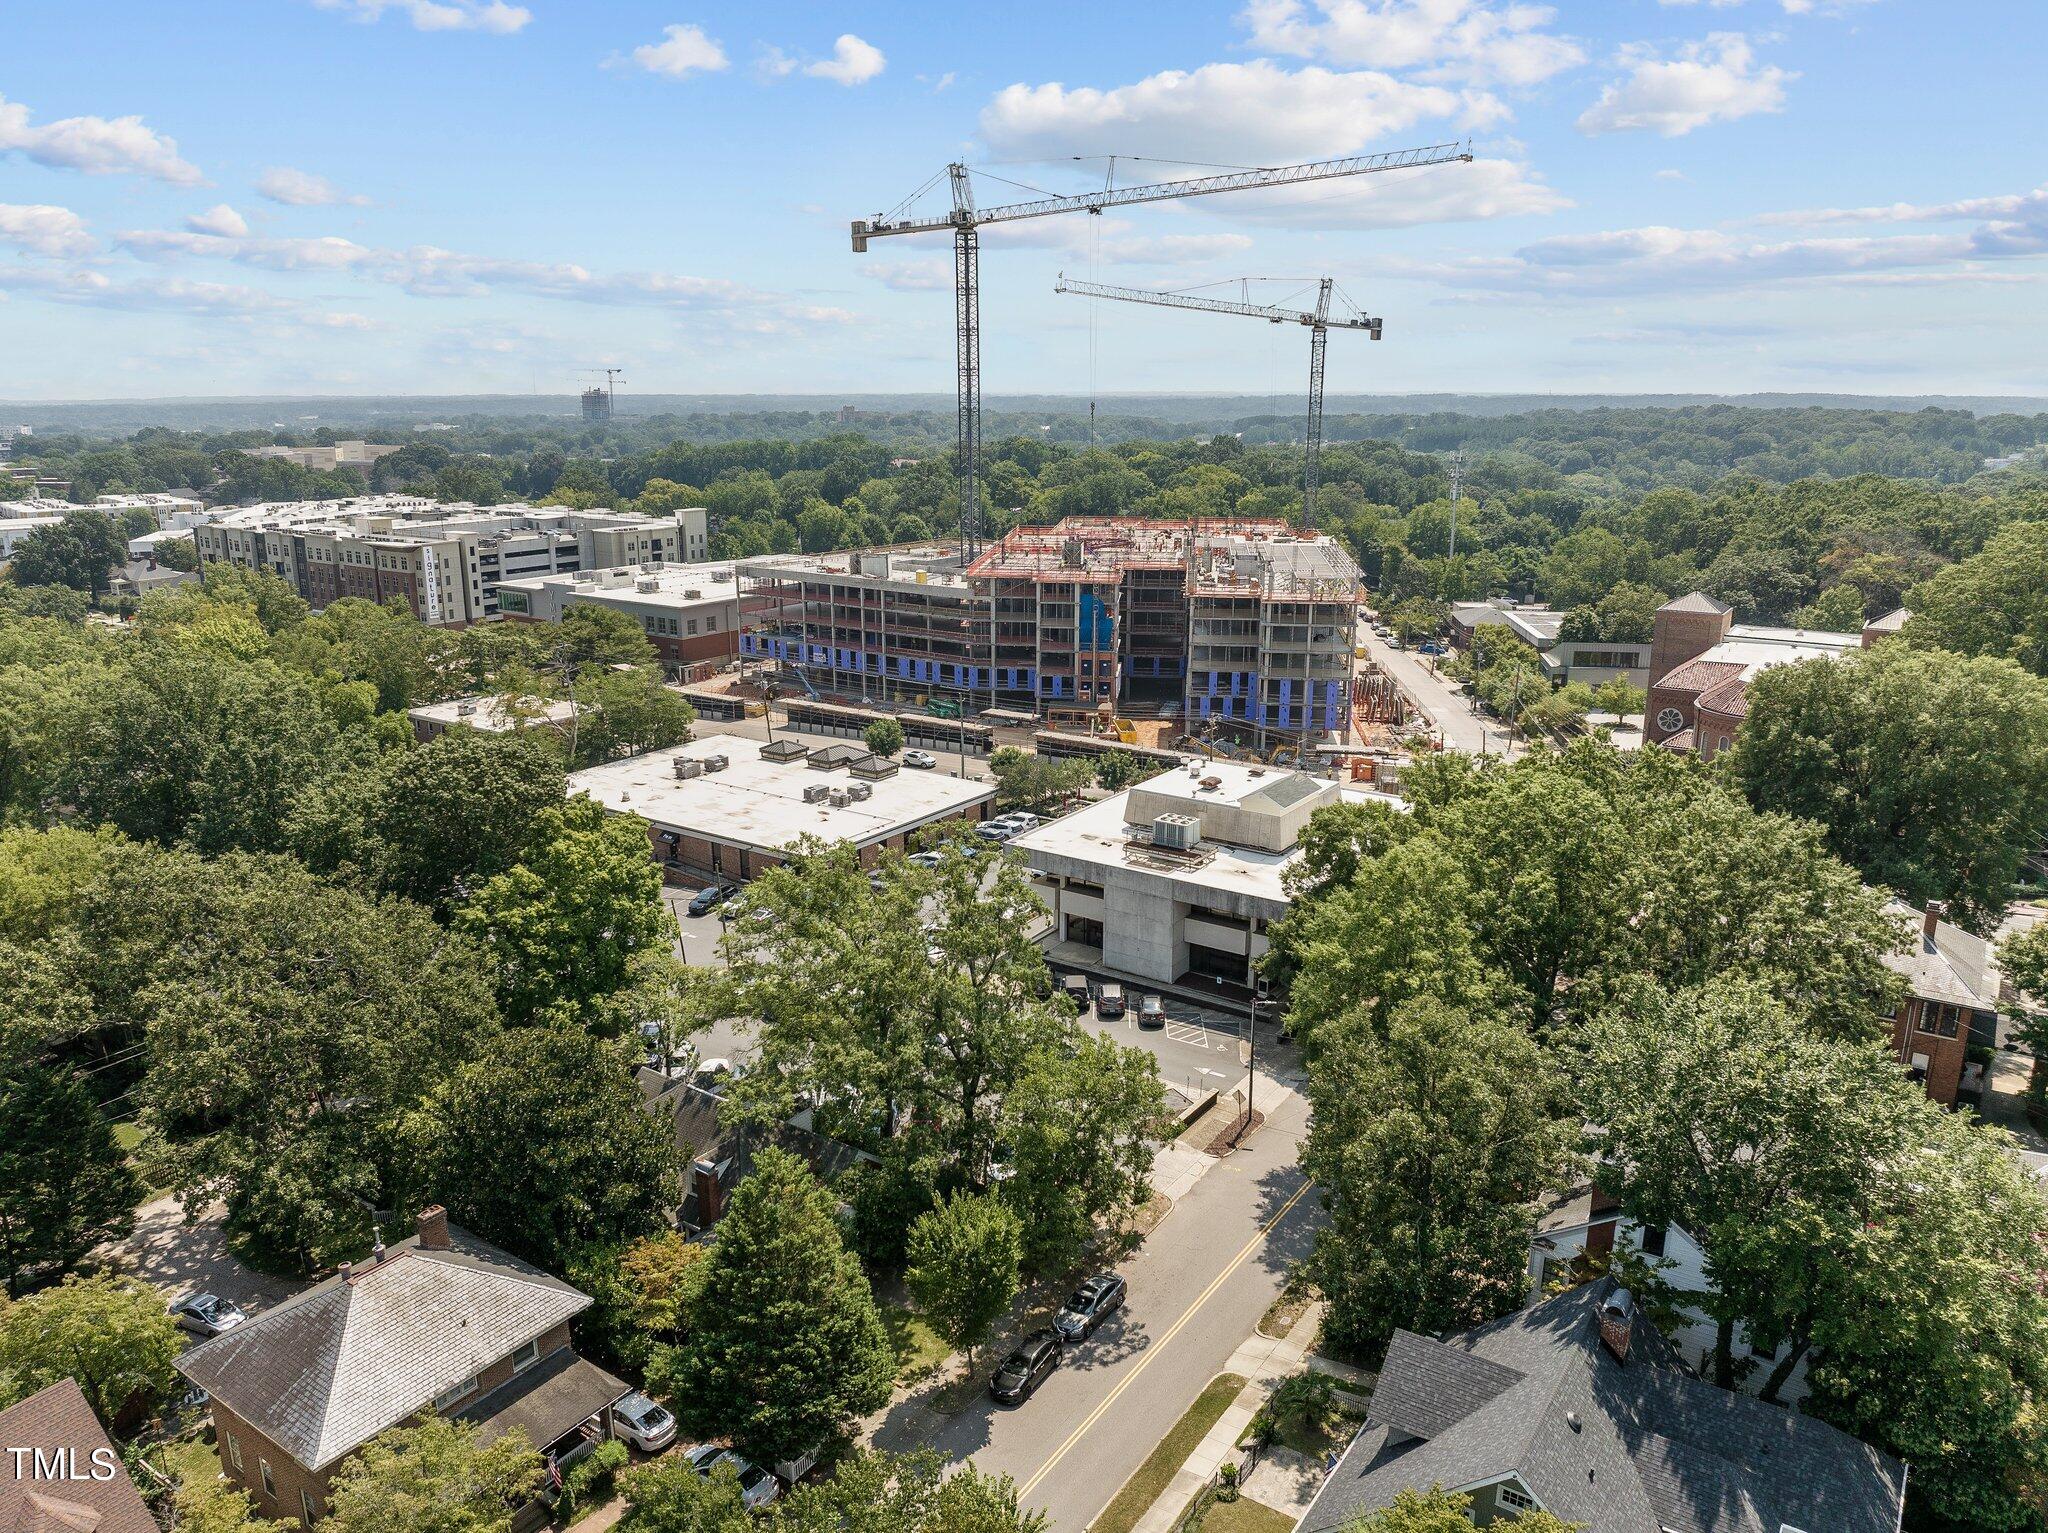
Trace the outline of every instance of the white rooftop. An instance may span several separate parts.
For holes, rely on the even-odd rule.
[[[956,778],[937,770],[900,769],[895,775],[871,782],[853,777],[845,767],[820,771],[802,757],[787,763],[763,760],[761,740],[714,734],[694,742],[571,773],[569,792],[588,796],[609,810],[639,814],[659,828],[768,852],[785,850],[805,835],[864,847],[993,799],[994,785]],[[829,802],[805,803],[802,790],[820,784],[841,789],[860,781],[872,789],[871,797],[834,808]],[[728,757],[726,769],[683,780],[676,776],[674,761],[679,755],[702,759],[719,753]]]
[[[1861,633],[1848,634],[1814,630],[1734,625],[1727,637],[1700,656],[1700,660],[1743,665],[1745,681],[1767,668],[1809,659],[1833,657],[1862,648]]]
[[[1127,818],[1132,790],[1126,790],[1017,837],[1008,844],[1028,856],[1040,852],[1092,863],[1134,867],[1178,884],[1284,903],[1288,897],[1282,883],[1283,872],[1300,854],[1297,846],[1277,852],[1205,838],[1199,845],[1208,860],[1174,867],[1152,860],[1132,861],[1133,840],[1139,857],[1152,832],[1152,822],[1132,823]],[[1304,775],[1270,767],[1260,774],[1244,763],[1204,760],[1197,776],[1176,768],[1136,786],[1150,795],[1185,799],[1191,812],[1206,804],[1223,803],[1238,807],[1256,807],[1257,800],[1278,785]],[[1380,802],[1397,809],[1406,808],[1402,800],[1389,794],[1338,784],[1340,801],[1350,803]],[[1215,790],[1200,789],[1202,779],[1221,778]],[[1328,787],[1328,779],[1315,779],[1317,787]]]
[[[561,572],[501,580],[500,588],[536,592],[551,588],[565,596],[581,598],[614,596],[649,605],[683,607],[730,602],[738,598],[738,583],[733,566],[696,563],[669,563],[663,562],[579,572]]]
[[[484,732],[506,732],[531,724],[567,722],[573,715],[573,705],[566,699],[527,698],[516,700],[501,695],[490,697],[465,697],[419,706],[409,710],[410,718],[447,725],[461,724]]]

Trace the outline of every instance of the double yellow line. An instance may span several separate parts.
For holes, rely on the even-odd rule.
[[[1273,1230],[1315,1185],[1307,1180],[1184,1311],[1106,1397],[1082,1421],[1037,1471],[1018,1488],[1018,1500],[1022,1504],[1042,1481],[1050,1474],[1073,1447],[1082,1439],[1232,1275],[1265,1242]]]

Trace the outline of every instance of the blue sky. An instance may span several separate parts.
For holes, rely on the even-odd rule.
[[[950,277],[943,243],[892,239],[851,255],[847,221],[890,207],[956,156],[1028,186],[1077,191],[1106,174],[1097,154],[1258,165],[1469,138],[1476,163],[991,230],[985,250],[985,385],[991,393],[1159,390],[1299,393],[1301,335],[1237,320],[1054,297],[1056,272],[1154,288],[1328,273],[1387,326],[1383,343],[1336,337],[1329,378],[1335,391],[1868,391],[2048,393],[2048,116],[2039,107],[2048,11],[2035,0],[1200,0],[1012,5],[531,0],[74,0],[11,7],[0,65],[0,397],[57,398],[258,393],[573,392],[582,367],[618,364],[625,392],[943,391],[951,387]],[[1120,181],[1195,173],[1176,166],[1125,166]]]

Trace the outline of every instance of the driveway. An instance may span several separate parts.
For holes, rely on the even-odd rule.
[[[270,1307],[298,1290],[295,1283],[256,1272],[230,1253],[223,1223],[225,1209],[217,1204],[195,1223],[185,1223],[182,1205],[172,1196],[155,1198],[138,1208],[136,1228],[128,1238],[102,1250],[119,1261],[124,1270],[159,1289],[168,1303],[195,1293],[209,1292],[229,1300],[251,1314]]]

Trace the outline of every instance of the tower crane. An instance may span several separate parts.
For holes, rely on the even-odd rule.
[[[1473,160],[1472,152],[1455,143],[1274,167],[1257,167],[1157,183],[1104,188],[1072,196],[1043,196],[1035,200],[986,208],[976,206],[968,165],[955,161],[944,170],[951,196],[951,209],[937,216],[913,216],[907,211],[925,187],[889,212],[851,224],[852,250],[863,254],[872,239],[952,231],[954,242],[958,438],[955,474],[959,487],[963,558],[973,553],[976,540],[975,509],[980,430],[980,312],[978,232],[982,225],[1080,212],[1098,215],[1111,208]],[[1113,183],[1116,161],[1111,160],[1109,178]]]
[[[581,376],[591,378],[601,374],[605,379],[604,393],[605,397],[605,415],[608,422],[613,418],[615,405],[615,386],[617,377],[621,375],[623,369],[618,367],[594,367],[581,370]]]
[[[1329,329],[1364,330],[1374,342],[1382,338],[1382,319],[1358,314],[1354,317],[1330,316],[1335,280],[1325,277],[1318,279],[1316,304],[1312,312],[1177,292],[1161,292],[1068,280],[1061,274],[1054,291],[1115,300],[1264,319],[1272,324],[1299,324],[1311,330],[1308,412],[1304,477],[1304,527],[1314,528],[1320,477],[1319,465],[1323,422],[1325,356]]]

